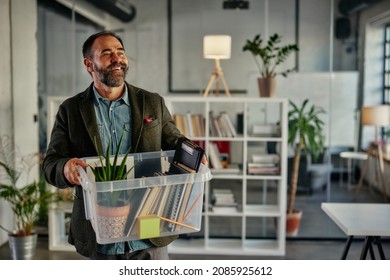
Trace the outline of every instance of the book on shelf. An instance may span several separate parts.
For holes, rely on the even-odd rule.
[[[204,137],[205,135],[205,118],[200,114],[192,114],[189,112],[185,114],[173,114],[172,117],[177,127],[180,131],[181,133],[187,137]]]
[[[267,175],[267,174],[271,175],[280,174],[280,168],[279,164],[271,163],[257,163],[249,162],[247,165],[247,170],[248,174],[262,174]]]
[[[190,119],[189,121],[191,122],[192,134],[191,136],[194,137],[200,137],[202,136],[201,133],[200,123],[198,123],[198,115],[194,114],[191,114],[189,115]]]
[[[213,206],[237,206],[232,190],[228,189],[213,189],[212,194],[212,198],[211,198]]]
[[[221,111],[218,115],[214,115],[214,111],[209,111],[209,117],[210,135],[216,137],[236,137],[237,135],[237,131],[226,111]]]
[[[275,124],[257,124],[252,126],[252,135],[255,136],[279,136],[280,134],[280,126]]]
[[[226,132],[226,135],[227,133],[229,137],[237,137],[237,131],[231,120],[226,111],[222,111],[220,114],[221,119],[224,124]]]
[[[234,195],[231,189],[213,189],[212,193],[211,202],[212,211],[215,213],[236,213],[237,211],[238,204],[235,200]]]
[[[237,206],[214,206],[216,205],[212,206],[212,211],[216,214],[229,214],[238,213],[238,211]]]
[[[279,163],[280,161],[280,156],[277,154],[253,154],[251,157],[251,161],[254,163]]]
[[[217,168],[219,169],[212,168],[211,170],[213,174],[226,174],[226,175],[230,174],[235,175],[240,174],[241,170],[238,164],[229,164],[228,167],[224,168]]]
[[[221,155],[218,147],[216,143],[212,142],[209,145],[209,157],[210,163],[213,169],[223,169],[222,163],[221,160]]]
[[[174,114],[172,117],[176,125],[176,126],[183,135],[188,135],[187,129],[186,128],[184,115],[180,114]]]

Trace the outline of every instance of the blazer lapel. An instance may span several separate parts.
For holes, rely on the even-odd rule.
[[[126,83],[127,86],[130,99],[130,103],[132,112],[132,149],[135,153],[136,152],[139,144],[144,122],[143,123],[144,107],[144,96],[141,91],[137,88]]]
[[[88,132],[88,136],[89,136],[96,149],[96,144],[99,154],[103,153],[102,143],[101,140],[97,125],[93,100],[93,92],[92,85],[88,89],[84,91],[83,95],[81,95],[81,100],[79,103],[79,109],[85,126]]]

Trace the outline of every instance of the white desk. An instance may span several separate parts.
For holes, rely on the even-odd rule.
[[[340,152],[340,158],[345,159],[347,160],[348,176],[348,184],[350,188],[352,186],[352,182],[351,178],[352,174],[352,161],[355,160],[363,160],[363,161],[368,159],[368,154],[364,152],[350,151]]]
[[[370,252],[371,260],[375,258],[374,253],[372,248],[372,244],[375,243],[378,247],[379,254],[381,259],[385,259],[383,250],[380,239],[381,236],[390,236],[390,204],[378,204],[356,203],[322,203],[321,206],[322,210],[338,225],[348,237],[341,259],[346,259],[350,245],[354,236],[365,236],[366,238],[361,254],[360,259],[366,259],[368,250]]]

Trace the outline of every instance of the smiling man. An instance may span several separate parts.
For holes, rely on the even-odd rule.
[[[129,84],[125,80],[129,66],[122,40],[117,34],[108,31],[104,31],[91,35],[85,42],[82,49],[85,67],[92,77],[93,81],[85,91],[67,99],[61,104],[57,113],[46,155],[43,164],[44,176],[48,183],[59,188],[73,187],[75,196],[68,242],[74,246],[79,254],[91,259],[168,259],[168,255],[166,245],[173,241],[177,236],[122,242],[102,245],[96,243],[96,237],[90,222],[85,216],[82,188],[80,184],[76,166],[88,167],[86,163],[79,158],[97,156],[110,145],[110,150],[114,152],[123,130],[125,131],[120,151],[123,155],[130,146],[133,153],[175,149],[177,141],[182,135],[175,125],[162,97],[156,93],[152,93]],[[97,150],[95,146],[95,138],[97,142]]]

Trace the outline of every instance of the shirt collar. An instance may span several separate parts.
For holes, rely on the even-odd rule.
[[[128,95],[128,89],[126,84],[125,83],[125,88],[124,92],[120,98],[114,101],[118,101],[123,100],[123,102],[129,106],[130,106],[130,103]],[[95,87],[96,86],[93,86],[94,98],[95,105],[99,105],[99,102],[104,100],[108,100],[100,95]]]

